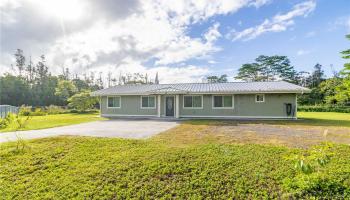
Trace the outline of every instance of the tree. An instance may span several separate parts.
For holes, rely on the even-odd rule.
[[[344,105],[348,105],[350,101],[350,62],[344,64],[344,68],[341,72],[341,74],[345,76],[341,84],[338,85],[335,89],[336,91],[334,96],[329,97],[329,101],[335,102],[335,103]],[[348,49],[341,52],[342,56],[343,54],[342,58],[346,59],[350,59],[350,49]],[[345,38],[350,39],[350,34],[345,36],[347,37]]]
[[[318,63],[314,66],[314,71],[312,73],[310,79],[311,77],[311,79],[310,83],[311,81],[310,87],[313,88],[314,88],[319,86],[321,82],[325,80],[324,77],[324,70],[323,72],[322,65]]]
[[[77,88],[76,87],[73,83],[72,81],[66,80],[59,80],[58,84],[55,90],[55,95],[59,96],[63,101],[69,100],[67,99],[72,96],[77,92]]]
[[[158,84],[159,84],[158,72],[157,71],[155,78],[155,82],[153,83]]]
[[[253,81],[260,81],[264,79],[261,74],[261,68],[259,64],[257,63],[249,63],[247,64],[243,64],[239,69],[238,75],[234,78],[250,82]]]
[[[16,65],[18,69],[19,75],[20,76],[22,76],[22,71],[24,70],[25,64],[25,58],[23,54],[23,50],[19,49],[17,49],[16,53],[13,55],[15,55]]]
[[[28,104],[28,100],[30,99],[30,87],[26,81],[21,77],[19,76],[14,76],[10,74],[5,74],[4,76],[0,77],[0,104],[7,104],[17,106],[19,106],[23,104]]]
[[[207,81],[210,83],[225,83],[229,80],[227,80],[227,75],[225,74],[223,75],[219,76],[221,77],[215,76],[209,76],[207,77]]]
[[[256,63],[251,63],[243,64],[239,70],[238,74],[235,78],[247,81],[271,81],[279,79],[284,80],[290,82],[295,82],[295,78],[297,73],[294,69],[294,67],[290,64],[290,60],[285,56],[277,56],[279,55],[269,56],[261,55],[255,59]]]
[[[76,109],[80,111],[86,111],[92,108],[98,101],[99,100],[95,97],[91,97],[90,95],[90,91],[85,90],[85,91],[82,92],[74,95],[68,99],[69,104],[67,104],[71,107]]]
[[[345,75],[345,76],[349,77],[350,73],[350,62],[344,64],[344,68],[341,72],[341,74]],[[350,49],[346,49],[348,50],[345,50],[341,52],[342,56],[342,58],[346,59],[350,59]],[[345,36],[347,37],[346,38],[350,40],[350,34],[349,34]]]

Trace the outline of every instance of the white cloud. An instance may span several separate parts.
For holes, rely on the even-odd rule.
[[[267,32],[279,32],[287,30],[287,28],[293,25],[294,23],[294,18],[297,17],[302,16],[306,17],[309,14],[314,10],[316,6],[316,2],[313,0],[309,1],[308,1],[301,3],[295,5],[292,10],[284,14],[279,14],[275,15],[272,19],[265,19],[263,23],[254,27],[251,27],[241,31],[232,30],[228,35],[233,41],[240,40],[246,41],[249,40],[253,39]]]
[[[307,32],[305,36],[307,38],[313,37],[317,34],[316,33],[315,31],[309,31],[311,32]]]
[[[301,49],[302,50],[298,50],[297,53],[297,55],[300,56],[306,55],[312,53],[310,51]]]
[[[336,19],[336,20],[331,22],[330,24],[329,22],[329,26],[328,30],[330,31],[333,31],[339,28],[346,28],[347,31],[350,32],[350,16],[342,16],[337,18]]]
[[[34,48],[29,51],[34,52],[33,57],[37,57],[41,54],[45,53],[52,71],[56,73],[61,72],[61,66],[69,67],[72,73],[83,74],[92,71],[102,71],[106,74],[109,69],[115,71],[123,69],[124,73],[131,72],[148,72],[153,73],[154,70],[161,70],[159,74],[164,74],[164,79],[173,81],[180,80],[185,82],[199,80],[198,76],[203,76],[210,71],[205,67],[195,66],[188,66],[185,62],[191,59],[211,58],[210,54],[221,49],[215,43],[221,36],[219,29],[219,23],[215,23],[204,33],[198,37],[192,37],[188,34],[188,30],[191,25],[205,21],[214,16],[233,13],[244,7],[251,6],[259,7],[271,1],[268,0],[220,0],[216,1],[200,0],[181,0],[172,2],[160,0],[132,0],[128,1],[108,0],[103,2],[97,1],[84,1],[85,14],[79,17],[79,23],[72,21],[61,23],[45,17],[43,12],[35,7],[28,8],[20,19],[22,9],[29,5],[31,1],[15,1],[23,4],[10,7],[11,12],[6,12],[11,19],[16,22],[12,30],[21,29],[21,24],[25,22],[26,16],[30,16],[34,13],[37,18],[46,19],[42,21],[38,20],[36,24],[31,22],[26,24],[34,27],[26,27],[25,30],[30,30],[31,35],[20,32],[18,45],[28,44]],[[9,50],[2,50],[1,54],[11,55],[17,40],[5,31],[5,36],[14,39],[6,45]],[[153,67],[144,67],[143,63],[154,63]],[[48,37],[43,39],[38,36],[38,32],[46,32],[40,37]],[[23,48],[20,45],[14,48]],[[182,67],[169,67],[176,65]],[[51,31],[56,31],[54,35]],[[25,54],[28,49],[24,49]],[[109,5],[104,6],[99,4]]]

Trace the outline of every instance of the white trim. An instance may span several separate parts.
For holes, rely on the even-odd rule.
[[[265,94],[255,94],[255,103],[265,103]],[[258,95],[262,95],[263,97],[263,101],[257,101],[257,97]]]
[[[183,109],[203,109],[203,95],[194,95],[190,94],[188,95],[183,95],[183,99],[182,106],[183,104]],[[201,107],[185,107],[185,105],[184,100],[185,96],[192,96],[192,97],[196,96],[200,96],[201,98]],[[192,105],[193,103],[193,97],[192,99]]]
[[[156,100],[156,96],[154,95],[144,95],[140,96],[140,108],[143,109],[156,109],[156,102],[157,104]],[[142,102],[142,98],[144,97],[148,97],[146,98],[153,97],[154,99],[154,107],[143,107]]]
[[[179,95],[175,95],[175,106],[176,104],[175,109],[175,118],[179,118]]]
[[[243,119],[296,119],[295,117],[291,117],[275,116],[216,116],[198,115],[199,116],[193,115],[182,115],[179,117],[186,118],[217,118],[240,119],[240,118]]]
[[[157,117],[160,117],[161,115],[161,95],[158,95],[157,98]]]
[[[166,97],[174,97],[174,107],[175,105],[175,95],[164,95],[164,115],[162,116],[167,117],[175,117],[175,107],[174,110],[174,115],[172,116],[167,116],[166,113]]]
[[[298,108],[297,99],[297,94],[295,94],[295,111],[294,116],[297,120],[297,106]]]
[[[103,114],[100,116],[105,117],[157,117],[157,115],[137,115],[121,114]]]
[[[212,109],[234,109],[234,95],[227,95],[223,94],[225,95],[212,95]],[[227,96],[231,96],[232,98],[232,106],[230,107],[215,107],[214,104],[215,106],[214,101],[214,97],[217,96],[223,96],[221,97]],[[222,100],[224,100],[223,98]]]
[[[121,98],[122,100],[121,96],[107,96],[107,109],[120,109],[121,107],[122,101]],[[118,97],[119,99],[119,107],[109,107],[109,103],[108,100],[109,102],[108,98],[111,97]]]

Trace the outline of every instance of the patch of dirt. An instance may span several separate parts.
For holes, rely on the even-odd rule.
[[[240,124],[238,123],[233,126],[227,125],[214,126],[212,125],[208,127],[208,131],[213,133],[223,141],[226,142],[251,143],[284,145],[292,147],[304,148],[327,141],[337,143],[350,144],[350,128],[342,127],[326,127],[314,126],[282,125],[260,124]]]

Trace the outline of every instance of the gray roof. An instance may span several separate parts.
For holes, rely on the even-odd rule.
[[[307,93],[311,91],[307,88],[305,88],[297,85],[282,81],[276,82],[240,82],[218,83],[190,83],[168,84],[160,84],[138,85],[120,85],[96,91],[91,94],[94,96],[119,95],[140,95],[163,94],[223,94],[228,93],[235,94],[258,93]]]

